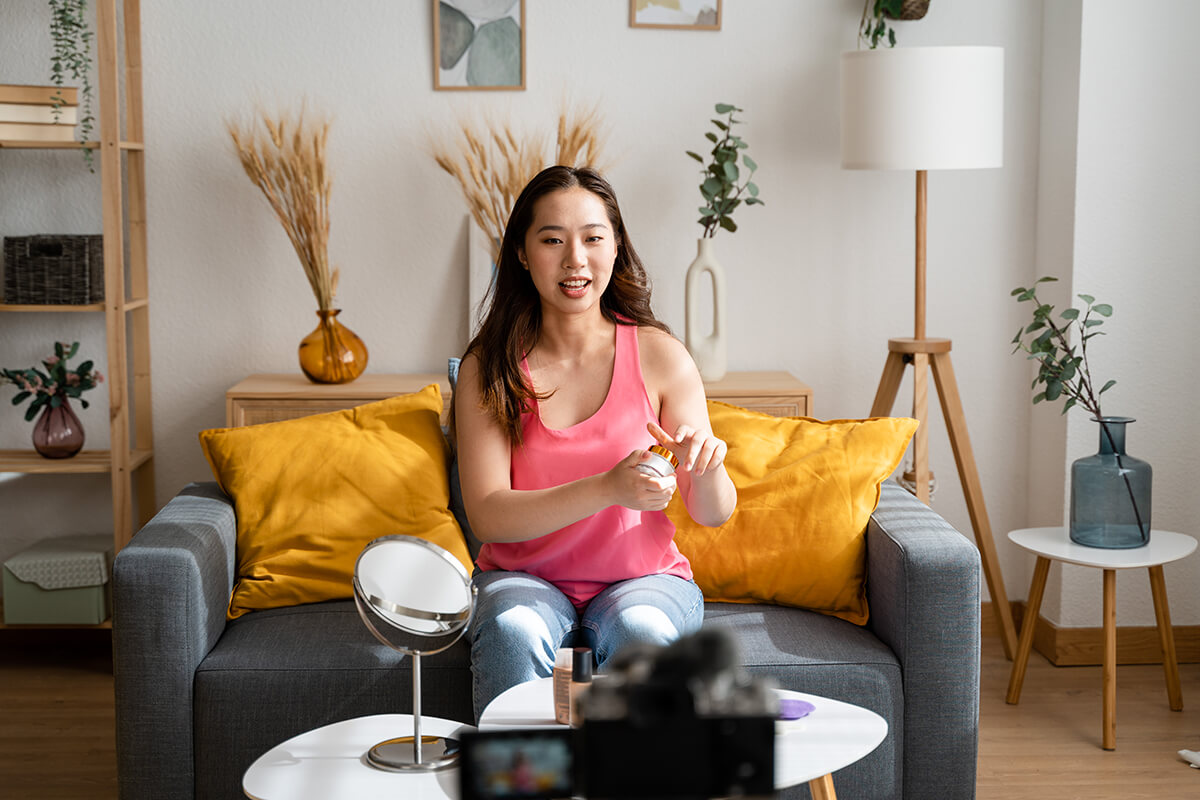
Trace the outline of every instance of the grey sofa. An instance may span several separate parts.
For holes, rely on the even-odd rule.
[[[371,637],[349,600],[254,612],[229,623],[224,616],[234,577],[235,515],[232,503],[213,482],[187,485],[116,557],[113,578],[114,624],[113,631],[119,785],[122,800],[242,798],[241,775],[260,754],[294,735],[332,722],[364,715],[411,711],[410,663]],[[781,687],[835,698],[871,708],[889,721],[889,735],[871,755],[833,775],[838,796],[845,799],[974,798],[978,728],[980,620],[980,563],[975,547],[933,512],[902,489],[889,483],[867,529],[869,623],[863,627],[804,610],[764,605],[705,604],[706,624],[734,632],[749,671],[772,676]],[[472,722],[471,677],[467,644],[460,643],[423,661],[423,712],[428,715]],[[807,786],[782,791],[782,797],[808,797]]]

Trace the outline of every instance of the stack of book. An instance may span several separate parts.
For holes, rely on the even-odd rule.
[[[63,142],[74,141],[78,112],[78,89],[70,87],[12,85],[0,84],[0,140]],[[64,102],[56,111],[54,105],[56,96],[60,96]]]

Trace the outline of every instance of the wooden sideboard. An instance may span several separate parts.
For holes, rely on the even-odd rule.
[[[343,409],[419,390],[431,383],[439,384],[444,399],[443,420],[450,401],[449,383],[445,373],[384,374],[366,374],[347,384],[315,384],[298,374],[258,374],[247,377],[226,391],[226,425],[233,427],[297,418],[313,414]],[[813,416],[812,389],[784,371],[730,372],[722,380],[704,384],[709,398],[778,416]]]

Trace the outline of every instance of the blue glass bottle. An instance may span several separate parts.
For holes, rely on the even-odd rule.
[[[1149,463],[1125,454],[1126,425],[1136,420],[1126,417],[1105,417],[1093,420],[1100,423],[1099,453],[1074,461],[1071,472],[1070,540],[1085,546],[1114,549],[1136,548],[1148,544],[1150,538],[1152,469]]]

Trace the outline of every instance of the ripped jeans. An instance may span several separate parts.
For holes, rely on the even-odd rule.
[[[521,572],[490,570],[477,573],[472,580],[479,591],[469,633],[473,679],[473,699],[476,721],[489,703],[502,692],[522,682],[551,676],[558,648],[583,646],[592,648],[598,668],[628,643],[667,644],[700,628],[703,617],[703,596],[694,582],[672,575],[650,575],[615,583],[602,590],[580,613],[561,591],[543,579]]]

